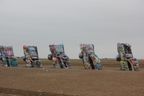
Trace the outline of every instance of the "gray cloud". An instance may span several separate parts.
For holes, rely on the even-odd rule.
[[[66,52],[73,58],[77,58],[79,51],[79,43],[95,43],[96,53],[101,57],[115,57],[117,54],[116,50],[116,46],[117,42],[127,42],[133,45],[133,49],[134,55],[139,58],[143,58],[144,56],[142,53],[143,52],[143,48],[142,44],[144,32],[144,11],[143,0],[0,0],[0,44],[5,45],[12,45],[14,48],[15,54],[19,56],[23,55],[22,46],[24,44],[28,44],[37,45],[39,48],[39,52],[41,57],[46,57],[49,52],[48,44],[59,43],[64,43],[66,48]]]

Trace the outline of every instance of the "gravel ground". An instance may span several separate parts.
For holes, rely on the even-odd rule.
[[[48,66],[43,67],[45,68],[26,68],[22,67],[16,68],[6,68],[0,67],[0,96],[144,96],[144,68],[139,71],[134,72],[124,71],[120,71],[119,68],[115,67],[104,67],[103,71],[91,70],[85,70],[80,66],[75,66],[71,69],[54,69]]]

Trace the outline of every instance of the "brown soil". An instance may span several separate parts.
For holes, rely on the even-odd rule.
[[[17,68],[8,68],[0,67],[0,96],[144,96],[144,70],[142,69],[139,71],[132,72],[128,71],[120,71],[118,67],[104,67],[103,71],[91,70],[84,70],[82,66],[75,66],[71,69],[54,69],[49,66],[44,66],[44,68],[26,68],[22,66],[21,66]]]

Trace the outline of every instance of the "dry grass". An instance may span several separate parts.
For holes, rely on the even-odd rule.
[[[120,67],[119,61],[118,63],[115,59],[111,58],[104,58],[106,59],[101,59],[101,64],[102,64],[106,67]],[[79,59],[71,59],[70,61],[72,66],[83,66],[83,64],[81,60]],[[42,64],[47,65],[52,65],[53,63],[53,62],[47,59],[40,59],[42,63]],[[143,60],[139,60],[140,66],[140,67],[144,67],[144,61]],[[25,63],[22,59],[18,59],[18,63],[21,64],[25,64]]]

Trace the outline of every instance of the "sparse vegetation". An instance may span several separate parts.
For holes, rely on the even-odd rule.
[[[105,59],[101,59],[101,64],[102,64],[106,67],[120,67],[119,61],[118,63],[115,59],[111,58],[103,58]],[[70,61],[72,66],[83,66],[83,64],[81,60],[79,59],[71,59]],[[47,65],[52,65],[53,63],[53,62],[47,59],[40,59],[42,63],[42,64]],[[18,60],[19,64],[25,64],[25,63],[20,57]],[[139,60],[140,66],[140,67],[144,67],[144,65],[143,60]]]

